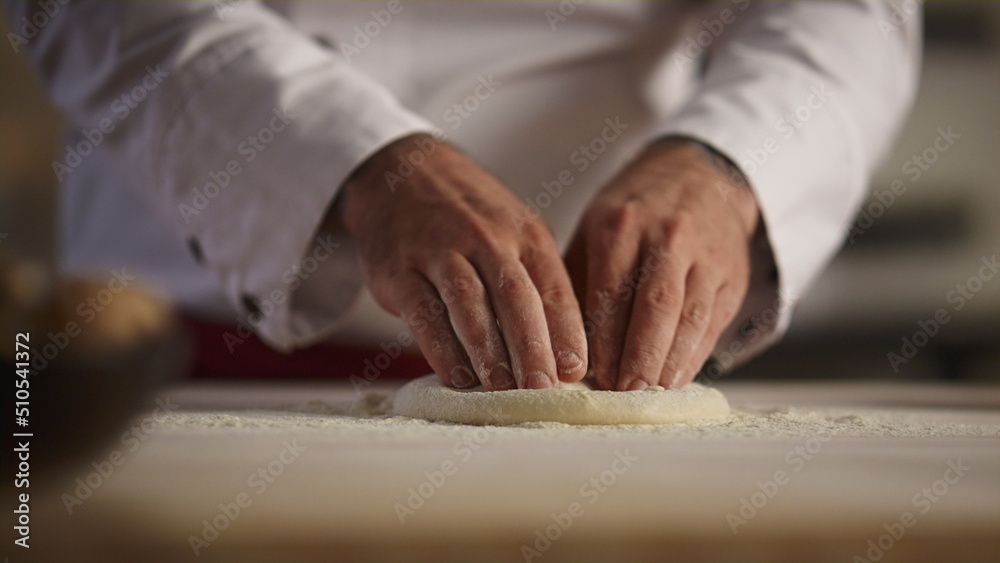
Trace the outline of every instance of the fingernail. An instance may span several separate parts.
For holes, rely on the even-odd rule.
[[[629,391],[638,391],[645,390],[649,386],[647,382],[641,379],[636,379],[629,384],[626,390]]]
[[[570,373],[579,369],[583,363],[579,355],[572,351],[562,351],[557,358],[557,367],[561,373]]]
[[[479,383],[477,379],[469,369],[464,366],[455,366],[450,373],[452,385],[457,388],[468,388],[473,387]]]
[[[490,371],[489,377],[490,387],[494,390],[508,390],[517,388],[517,383],[509,367],[504,364],[499,364]]]
[[[538,371],[527,374],[525,389],[545,389],[553,387],[552,379],[545,372]]]

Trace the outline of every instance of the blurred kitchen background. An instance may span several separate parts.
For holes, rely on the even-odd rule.
[[[932,1],[925,4],[925,48],[922,79],[917,102],[897,146],[873,182],[873,197],[852,231],[854,236],[803,302],[783,343],[739,370],[739,378],[962,380],[1000,380],[1000,272],[991,279],[977,279],[981,266],[1000,250],[1000,27],[1000,2],[972,1]],[[20,57],[5,45],[0,51],[0,251],[21,260],[33,261],[47,268],[55,261],[55,179],[51,167],[59,144],[60,120]],[[919,321],[929,320],[943,307],[951,318],[911,359],[894,370],[886,355],[901,352],[904,337],[913,340]],[[939,128],[960,135],[916,180],[907,162],[933,147]],[[975,277],[969,290],[980,288],[959,312],[948,293]],[[907,189],[887,205],[890,184],[901,180]],[[6,38],[8,30],[5,19],[1,30]]]

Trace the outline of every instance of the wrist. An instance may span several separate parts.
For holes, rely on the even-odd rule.
[[[342,232],[351,233],[360,223],[365,221],[365,209],[374,206],[378,207],[384,199],[391,196],[399,186],[419,171],[417,169],[444,145],[430,134],[417,133],[396,140],[383,147],[359,164],[345,181],[324,222],[325,227],[340,228]]]
[[[351,191],[360,186],[369,186],[381,183],[389,192],[394,191],[396,185],[391,182],[396,175],[402,179],[408,177],[444,144],[432,135],[425,133],[416,133],[396,140],[381,148],[358,166],[345,182],[345,189]]]

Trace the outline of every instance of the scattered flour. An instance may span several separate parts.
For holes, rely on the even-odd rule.
[[[578,426],[549,422],[528,423],[505,427],[489,427],[492,431],[514,435],[529,433],[537,439],[628,437],[675,439],[791,439],[824,434],[844,438],[1000,437],[1000,423],[969,424],[952,422],[961,411],[944,409],[838,407],[800,408],[789,406],[735,404],[730,416],[723,419],[660,425],[628,425]],[[152,417],[154,424],[163,429],[189,431],[310,431],[340,434],[365,430],[375,438],[404,439],[413,435],[449,437],[470,429],[466,425],[435,422],[391,415],[393,392],[366,392],[356,400],[338,402],[319,400],[285,403],[264,409],[230,410],[181,410]]]

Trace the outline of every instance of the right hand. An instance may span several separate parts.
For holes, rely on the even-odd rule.
[[[389,144],[361,165],[344,186],[344,224],[356,243],[365,283],[380,306],[405,321],[425,357],[445,385],[467,388],[481,383],[487,390],[550,388],[559,381],[579,381],[587,371],[587,345],[579,306],[553,238],[543,222],[498,181],[456,149],[420,133]],[[399,170],[402,161],[414,163],[413,172],[404,178]]]

